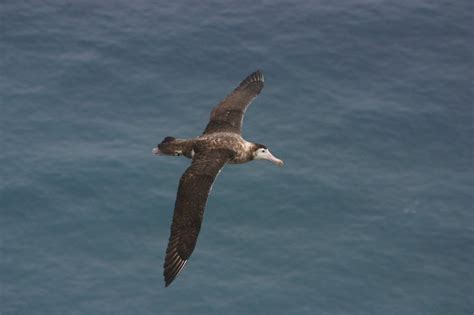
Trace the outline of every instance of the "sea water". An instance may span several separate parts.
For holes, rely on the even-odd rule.
[[[372,0],[314,1],[105,1],[25,0],[0,3],[0,314],[400,314],[427,315],[474,314],[473,37],[473,1]],[[244,78],[258,68],[265,74],[265,88],[246,113],[243,135],[246,139],[264,144],[286,163],[282,169],[263,161],[226,166],[213,187],[196,249],[182,272],[169,288],[164,289],[163,264],[178,182],[190,161],[182,157],[154,157],[150,150],[166,136],[185,138],[199,135],[206,126],[211,109]]]

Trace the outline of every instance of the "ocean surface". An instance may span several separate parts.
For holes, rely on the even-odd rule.
[[[7,0],[0,3],[0,314],[355,314],[472,315],[474,311],[474,25],[472,1],[373,0],[311,1],[124,1]],[[265,88],[246,113],[243,135],[246,139],[267,145],[274,154],[285,161],[283,169],[262,161],[226,167],[218,178],[209,200],[198,244],[185,269],[170,287],[164,288],[162,269],[178,182],[190,161],[181,157],[155,157],[150,150],[166,136],[195,137],[203,131],[212,108],[244,78],[258,68],[265,74]]]

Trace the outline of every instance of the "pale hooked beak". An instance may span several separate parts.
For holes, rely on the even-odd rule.
[[[267,152],[267,156],[264,158],[272,162],[278,166],[280,166],[280,167],[284,165],[284,162],[281,160],[272,155],[268,150]]]

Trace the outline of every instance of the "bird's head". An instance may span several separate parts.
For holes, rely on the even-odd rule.
[[[281,160],[275,157],[265,145],[259,144],[255,144],[255,147],[253,153],[253,159],[256,160],[268,160],[274,163],[279,166],[283,166],[284,162]]]

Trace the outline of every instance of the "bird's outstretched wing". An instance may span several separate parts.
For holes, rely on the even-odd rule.
[[[231,158],[231,152],[224,150],[213,150],[195,154],[191,166],[185,171],[180,180],[175,206],[171,231],[164,266],[165,287],[169,285],[183,268],[187,260],[190,256],[195,248],[202,221],[207,199],[212,187],[213,182],[223,166]]]
[[[238,87],[214,108],[211,114],[210,120],[203,134],[208,134],[218,132],[230,132],[240,134],[244,115],[248,106],[252,101],[260,92],[263,88],[264,84],[264,78],[262,73],[258,70],[242,81]]]

